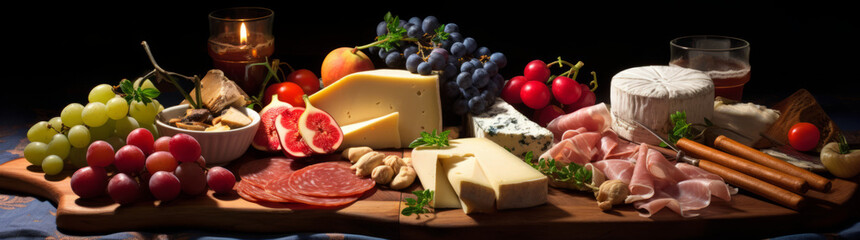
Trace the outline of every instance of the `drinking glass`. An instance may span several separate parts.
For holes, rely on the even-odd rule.
[[[669,65],[677,66],[699,70],[707,74],[713,80],[715,88],[715,95],[738,101],[742,99],[743,87],[750,79],[750,66],[749,62],[750,46],[746,40],[734,37],[710,35],[697,35],[676,38],[670,41],[670,60]]]

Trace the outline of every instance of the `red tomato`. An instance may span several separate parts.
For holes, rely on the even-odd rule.
[[[511,104],[515,104],[522,103],[522,99],[519,95],[523,85],[528,81],[524,76],[515,76],[506,82],[502,90],[501,97],[507,102]]]
[[[568,77],[564,76],[558,76],[553,80],[551,89],[554,97],[559,103],[567,105],[575,102],[579,99],[582,92],[579,84],[574,80]]]
[[[550,90],[542,81],[527,81],[523,86],[520,92],[520,96],[525,104],[529,107],[533,109],[541,109],[545,107],[550,101],[552,97]]]
[[[286,81],[295,83],[299,85],[304,92],[306,94],[310,95],[316,92],[320,89],[320,79],[311,71],[307,69],[299,69],[292,72],[286,77]]]
[[[539,60],[533,60],[527,64],[523,72],[526,79],[535,81],[546,82],[550,76],[551,72],[547,66],[543,61]]]
[[[799,151],[808,151],[813,149],[817,146],[820,139],[820,133],[818,128],[814,125],[810,123],[806,122],[801,122],[796,124],[791,127],[788,133],[789,144],[794,148]]]
[[[282,82],[273,84],[266,88],[263,104],[268,105],[273,95],[277,94],[279,100],[290,104],[295,107],[304,107],[304,102],[302,98],[305,93],[299,85],[293,82]]]

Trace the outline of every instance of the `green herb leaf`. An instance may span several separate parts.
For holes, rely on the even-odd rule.
[[[413,191],[412,193],[416,195],[417,199],[409,198],[404,199],[407,206],[401,212],[402,215],[409,216],[413,214],[417,214],[426,213],[430,212],[430,208],[428,205],[432,200],[435,193],[431,190],[427,189],[422,191]]]
[[[450,134],[450,130],[446,130],[439,135],[435,129],[432,133],[422,132],[420,137],[411,142],[408,147],[413,148],[421,146],[442,147],[449,146],[448,139],[448,135]]]
[[[127,79],[122,79],[120,83],[120,88],[123,93],[128,96],[133,94],[134,90],[132,82]]]
[[[681,111],[677,111],[669,116],[674,126],[667,136],[667,140],[673,144],[682,138],[688,138],[692,135],[690,130],[691,124],[686,122],[686,116],[685,112]],[[663,147],[667,147],[666,143],[661,143],[660,146]]]
[[[578,188],[585,189],[587,184],[591,181],[592,175],[592,171],[587,169],[582,165],[575,163],[571,163],[564,167],[558,167],[558,163],[554,158],[547,159],[541,158],[535,163],[532,161],[533,153],[530,151],[526,153],[524,160],[529,165],[554,181],[561,182],[567,182],[574,183]]]
[[[147,89],[143,89],[140,91],[142,95],[151,99],[152,98],[156,98],[160,95],[160,91],[156,89],[152,88],[145,88]]]
[[[442,44],[443,41],[448,39],[450,34],[444,31],[445,25],[446,24],[442,24],[434,30],[434,35],[431,41],[436,44]]]

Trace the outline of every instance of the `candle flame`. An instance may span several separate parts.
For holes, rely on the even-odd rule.
[[[247,44],[248,42],[248,35],[245,23],[241,23],[240,32],[240,44]]]

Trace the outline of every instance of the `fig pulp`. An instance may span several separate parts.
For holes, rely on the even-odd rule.
[[[324,154],[333,152],[340,147],[344,136],[341,129],[331,115],[324,111],[312,106],[308,99],[307,95],[303,95],[303,99],[306,107],[304,111],[298,119],[298,129],[299,133],[309,147],[314,152]]]
[[[280,144],[286,156],[289,156],[299,158],[308,156],[314,153],[308,146],[303,139],[298,130],[298,120],[302,113],[306,110],[300,107],[292,107],[278,115],[275,122]]]
[[[276,127],[276,118],[283,112],[293,107],[292,105],[278,100],[277,96],[273,96],[271,102],[263,108],[260,112],[261,121],[251,145],[257,150],[269,152],[273,152],[282,150],[282,147]]]

